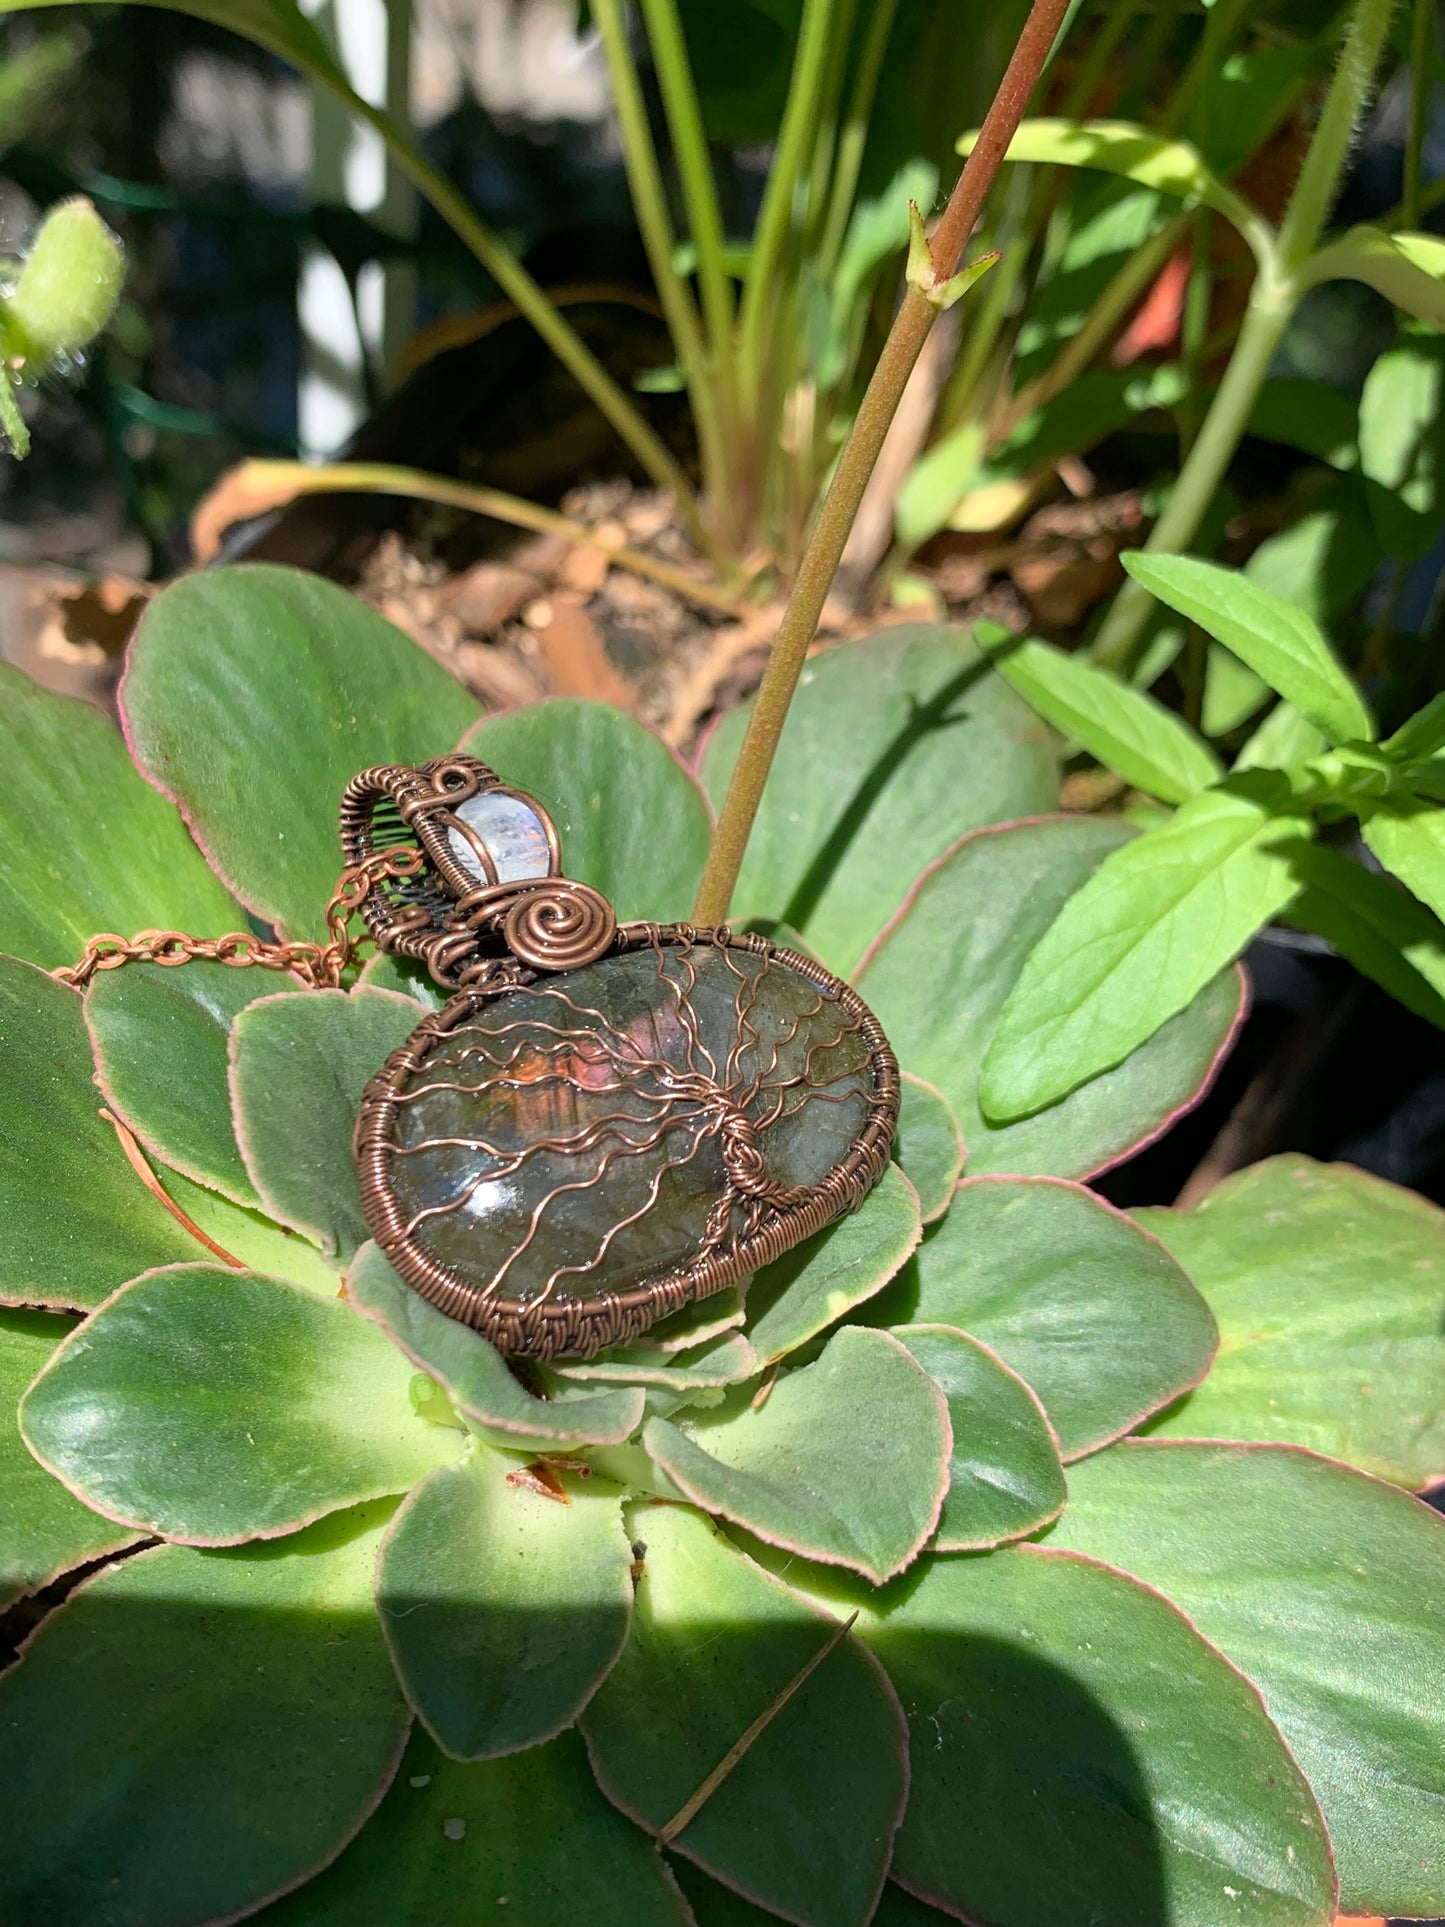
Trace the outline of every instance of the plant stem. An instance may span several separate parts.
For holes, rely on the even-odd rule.
[[[817,123],[820,98],[826,79],[833,18],[833,0],[804,0],[798,45],[788,90],[787,102],[752,243],[740,320],[740,376],[743,407],[755,409],[759,403],[767,339],[774,303],[774,280],[791,230],[798,185]]]
[[[620,0],[593,0],[592,11],[608,64],[631,197],[664,315],[684,374],[699,441],[703,472],[709,495],[719,506],[730,500],[730,479],[720,431],[718,406],[695,305],[674,263],[674,240],[663,184],[644,102],[623,19]]]
[[[323,465],[260,459],[245,462],[236,474],[237,494],[245,513],[254,514],[283,505],[300,494],[349,492],[392,495],[456,507],[537,532],[562,536],[571,543],[601,549],[616,566],[657,582],[693,603],[737,618],[744,609],[742,598],[660,559],[626,547],[616,547],[599,538],[597,531],[557,512],[508,493],[400,466],[346,462]],[[210,549],[212,530],[197,528],[197,553]],[[228,519],[238,519],[234,507]]]
[[[1246,313],[1228,368],[1180,473],[1168,504],[1144,547],[1148,553],[1174,553],[1190,545],[1242,439],[1256,400],[1300,298],[1300,272],[1314,249],[1334,199],[1356,123],[1374,78],[1395,0],[1358,0],[1347,28],[1341,59],[1276,240],[1260,235],[1253,243],[1259,264]],[[1154,598],[1132,579],[1120,588],[1090,648],[1092,659],[1106,666],[1127,671],[1135,658]]]
[[[549,300],[540,286],[406,134],[387,114],[335,82],[329,82],[352,111],[376,128],[402,169],[531,324],[609,422],[655,484],[671,494],[693,538],[719,569],[727,566],[727,559],[704,528],[693,489],[681,467],[640,411]]]
[[[802,667],[865,489],[910,374],[938,311],[928,292],[910,284],[899,307],[808,540],[752,712],[709,853],[693,916],[700,925],[718,924],[726,918],[750,832]],[[978,138],[930,241],[934,288],[943,286],[954,273],[1067,10],[1069,0],[1035,0]]]
[[[881,70],[899,0],[874,0],[834,165],[826,216],[818,249],[816,266],[819,281],[827,285],[834,272],[852,211]]]
[[[1403,224],[1408,231],[1418,227],[1423,150],[1430,93],[1429,64],[1432,51],[1432,34],[1435,0],[1414,0],[1410,43],[1411,105],[1403,174]]]
[[[641,0],[682,189],[691,237],[697,252],[698,285],[715,365],[725,425],[736,408],[736,366],[733,341],[734,297],[724,264],[725,238],[703,120],[675,0]]]

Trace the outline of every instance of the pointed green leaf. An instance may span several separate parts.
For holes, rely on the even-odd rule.
[[[1334,1885],[1328,1842],[1315,1800],[1253,1690],[1166,1600],[1128,1576],[1067,1553],[1032,1546],[1003,1549],[986,1558],[928,1558],[919,1582],[859,1629],[886,1666],[909,1714],[912,1785],[894,1859],[894,1877],[916,1894],[966,1918],[1006,1927],[1070,1927],[1093,1918],[1117,1927],[1215,1927],[1232,1920],[1258,1927],[1326,1927],[1333,1917]]]
[[[1324,732],[1331,743],[1374,738],[1375,727],[1366,705],[1311,617],[1240,573],[1192,557],[1152,555],[1138,550],[1121,557],[1130,574],[1153,595],[1216,638]]]
[[[1286,921],[1325,937],[1344,957],[1419,1016],[1445,1029],[1445,926],[1411,894],[1386,878],[1320,844],[1297,850],[1293,863],[1305,887],[1286,913]]]
[[[1401,311],[1438,326],[1445,325],[1445,242],[1435,235],[1411,232],[1389,232],[1364,224],[1353,227],[1339,240],[1316,251],[1305,266],[1301,279],[1304,286],[1314,286],[1331,279],[1353,279],[1372,287]]]
[[[962,1131],[946,1099],[935,1086],[907,1071],[901,1075],[901,1102],[898,1132],[893,1149],[896,1161],[918,1193],[922,1224],[932,1223],[945,1212],[964,1167],[966,1152]]]
[[[732,919],[781,918],[794,925],[834,971],[851,975],[869,938],[898,910],[914,877],[965,832],[1001,817],[1033,815],[1057,804],[1057,776],[1046,733],[984,660],[962,627],[907,625],[824,652],[805,666],[730,907]],[[705,788],[720,807],[751,710],[749,704],[726,715],[707,743],[700,768]]]
[[[80,997],[29,964],[0,956],[0,1222],[0,1302],[79,1309],[92,1308],[126,1279],[152,1266],[188,1260],[197,1256],[198,1245],[146,1191],[127,1162],[112,1126],[102,1118]]]
[[[387,1795],[356,1841],[320,1877],[264,1913],[265,1927],[445,1927],[483,1920],[529,1927],[692,1927],[673,1879],[646,1838],[605,1800],[595,1785],[580,1737],[568,1732],[544,1746],[478,1765],[449,1761],[422,1730],[416,1729]]]
[[[978,1104],[978,1066],[1026,957],[1066,902],[1105,857],[1135,834],[1122,823],[1074,816],[1003,827],[968,838],[922,879],[905,910],[867,957],[857,980],[906,1067],[938,1085],[964,1128],[971,1173],[1014,1172],[1085,1176],[1109,1167],[1165,1128],[1206,1089],[1239,1018],[1242,993],[1238,972],[1219,978],[1122,1064],[1035,1116],[1000,1128],[983,1119]]]
[[[662,1419],[650,1419],[643,1431],[643,1446],[678,1488],[698,1505],[727,1517],[763,1539],[824,1563],[848,1565],[879,1583],[908,1564],[934,1529],[947,1485],[950,1430],[944,1397],[900,1343],[884,1332],[849,1326],[835,1334],[815,1364],[780,1376],[763,1402],[687,1431]]]
[[[376,1573],[381,1623],[405,1692],[443,1751],[460,1760],[492,1758],[538,1745],[572,1724],[616,1659],[626,1639],[632,1602],[631,1547],[622,1522],[622,1494],[614,1487],[591,1488],[574,1474],[563,1475],[567,1504],[510,1481],[518,1462],[477,1444],[464,1460],[431,1473],[402,1504],[386,1537]]]
[[[1218,759],[1188,725],[1151,697],[1083,659],[1034,638],[999,651],[994,660],[998,671],[1037,713],[1131,785],[1167,802],[1179,803],[1217,781],[1225,773]]]
[[[335,76],[338,69],[314,28],[291,0],[153,0],[156,5],[219,25],[248,38],[322,77]],[[0,13],[15,12],[22,0],[0,0]],[[71,0],[39,0],[46,7],[69,4]],[[23,0],[28,8],[35,0]]]
[[[1013,136],[1005,155],[1006,160],[1102,170],[1187,202],[1208,205],[1243,229],[1256,220],[1239,197],[1212,173],[1198,150],[1188,142],[1156,136],[1137,123],[1100,119],[1081,121],[1037,116],[1022,122]],[[956,151],[969,154],[978,135],[971,133],[961,136]]]
[[[352,776],[373,763],[413,763],[451,751],[478,713],[476,704],[441,667],[375,612],[333,584],[288,568],[248,564],[182,576],[150,603],[133,641],[121,697],[126,723],[141,769],[180,807],[218,870],[250,908],[294,937],[325,937],[325,909],[342,866],[335,822],[342,791]]]
[[[1404,765],[1428,758],[1445,748],[1445,692],[1435,696],[1405,722],[1381,747],[1390,758]]]
[[[1413,798],[1376,806],[1362,822],[1363,840],[1384,865],[1439,917],[1445,916],[1445,809],[1426,800]]]
[[[442,1313],[400,1280],[373,1243],[360,1250],[347,1276],[347,1299],[376,1322],[413,1362],[440,1383],[458,1412],[496,1445],[522,1450],[623,1442],[642,1422],[645,1395],[638,1386],[596,1391],[584,1389],[546,1401],[530,1396],[497,1351],[477,1333]]]
[[[27,1443],[42,1463],[90,1506],[124,1524],[195,1544],[219,1545],[293,1532],[323,1514],[401,1491],[459,1452],[460,1434],[425,1422],[413,1412],[408,1364],[369,1324],[344,1307],[277,1279],[199,1263],[145,1274],[106,1301],[58,1350],[22,1400],[19,1419]]]
[[[1135,1214],[1183,1264],[1220,1324],[1220,1353],[1207,1379],[1150,1430],[1175,1436],[1297,1443],[1340,1458],[1388,1480],[1419,1488],[1445,1473],[1445,1215],[1422,1198],[1344,1165],[1323,1165],[1291,1153],[1228,1177],[1194,1211],[1148,1210]]]
[[[649,1506],[630,1511],[631,1531],[646,1547],[629,1643],[582,1719],[598,1782],[611,1800],[651,1832],[671,1821],[740,1737],[831,1638],[837,1624],[766,1574],[718,1535],[708,1522],[685,1508]],[[901,1711],[882,1671],[857,1642],[845,1636],[787,1702],[674,1842],[676,1850],[746,1897],[802,1927],[861,1927],[870,1919],[886,1872],[905,1793]]]
[[[537,797],[552,817],[560,837],[565,875],[591,884],[609,898],[620,920],[684,921],[689,917],[710,841],[711,817],[701,790],[661,740],[630,715],[607,704],[560,697],[489,718],[470,732],[462,746],[494,767],[505,781]]]
[[[387,1508],[374,1506],[324,1522],[282,1544],[221,1552],[162,1546],[102,1570],[44,1622],[17,1664],[0,1677],[0,1754],[9,1791],[0,1811],[0,1907],[7,1919],[70,1927],[180,1927],[241,1917],[320,1871],[359,1829],[396,1770],[409,1717],[391,1668],[371,1601],[371,1573]]]
[[[945,1219],[931,1234],[885,1304],[888,1311],[909,1321],[954,1326],[987,1344],[1037,1392],[1059,1439],[1065,1460],[1096,1450],[1196,1384],[1210,1367],[1217,1335],[1209,1308],[1163,1245],[1083,1187],[1054,1179],[966,1179]]]
[[[949,1326],[920,1324],[895,1328],[895,1334],[946,1396],[953,1436],[948,1489],[930,1550],[947,1552],[985,1549],[1030,1534],[1059,1514],[1067,1493],[1056,1437],[1035,1391],[984,1344]]]
[[[85,1507],[39,1465],[21,1440],[14,1412],[20,1396],[69,1331],[69,1322],[50,1313],[0,1310],[0,1609],[24,1595],[36,1592],[63,1573],[131,1544],[136,1536]]]
[[[1258,798],[1241,790],[1206,791],[1181,807],[1173,819],[1113,853],[1069,901],[1027,960],[1006,1004],[983,1062],[978,1093],[984,1113],[1003,1120],[1039,1111],[1123,1060],[1190,1003],[1299,889],[1291,849],[1311,834],[1309,819],[1274,813],[1269,796]]]
[[[348,994],[332,990],[281,993],[254,1001],[234,1021],[230,1044],[236,1131],[252,1182],[269,1213],[319,1240],[326,1251],[348,1256],[370,1235],[362,1210],[351,1142],[363,1091],[391,1051],[402,1045],[421,1019],[414,1002],[390,991],[360,988]]]
[[[1445,352],[1437,335],[1421,332],[1409,335],[1374,361],[1366,378],[1359,403],[1360,466],[1368,484],[1368,507],[1380,540],[1390,554],[1410,562],[1424,557],[1438,536],[1445,463],[1445,431],[1442,427],[1442,397],[1445,393]],[[1436,290],[1445,299],[1445,283]]]
[[[106,930],[128,937],[143,928],[173,927],[201,936],[220,936],[245,925],[242,911],[211,874],[176,812],[137,772],[116,729],[87,704],[46,691],[9,665],[0,664],[0,759],[6,775],[0,790],[0,928],[8,952],[49,969],[76,962],[89,936]]]
[[[170,1167],[246,1206],[259,1202],[236,1143],[228,1085],[228,1037],[235,1018],[250,1002],[295,982],[263,970],[240,970],[216,963],[192,962],[182,969],[139,963],[96,976],[86,994],[85,1007],[102,1095],[145,1145]]]
[[[748,1289],[749,1339],[761,1364],[772,1364],[820,1333],[882,1289],[906,1261],[921,1237],[919,1200],[909,1180],[891,1164],[859,1207],[755,1275]]]
[[[1289,703],[1282,700],[1277,702],[1243,745],[1234,760],[1233,767],[1235,773],[1252,768],[1288,769],[1322,755],[1327,746],[1324,736]]]
[[[1339,1870],[1342,1913],[1433,1916],[1445,1907],[1445,1650],[1445,1522],[1409,1495],[1329,1461],[1289,1447],[1129,1441],[1070,1473],[1070,1500],[1056,1539],[1125,1567],[1162,1590],[1252,1679],[1324,1808]]]

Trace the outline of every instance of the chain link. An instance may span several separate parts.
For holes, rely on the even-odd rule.
[[[98,974],[134,962],[149,962],[172,968],[200,959],[238,968],[253,966],[295,974],[310,988],[339,988],[344,971],[355,958],[361,939],[352,939],[349,926],[366,899],[380,882],[417,876],[425,864],[424,852],[413,847],[373,853],[342,871],[326,909],[328,943],[273,943],[249,933],[233,933],[214,939],[197,939],[177,931],[144,930],[129,939],[105,931],[89,938],[77,963],[51,974],[80,991]]]

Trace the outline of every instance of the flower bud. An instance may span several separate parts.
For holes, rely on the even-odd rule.
[[[77,197],[54,205],[43,221],[14,288],[5,305],[12,351],[22,355],[36,371],[84,348],[104,328],[114,311],[124,278],[124,248],[87,199]]]

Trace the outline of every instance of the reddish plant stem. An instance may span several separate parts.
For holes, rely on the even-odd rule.
[[[939,309],[927,290],[910,285],[905,292],[808,540],[757,697],[713,840],[694,910],[694,921],[705,926],[725,921],[759,803],[796,685],[869,479],[909,377]],[[1035,0],[975,145],[930,240],[934,290],[943,288],[955,271],[1068,9],[1069,0]]]

